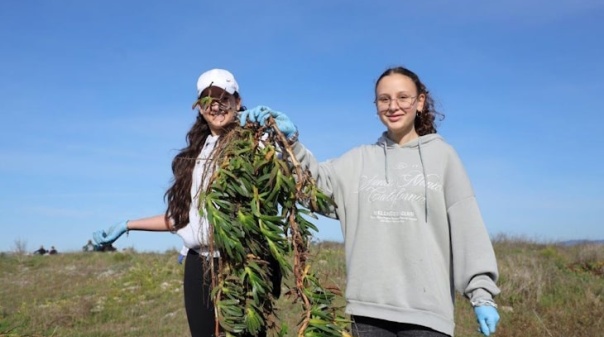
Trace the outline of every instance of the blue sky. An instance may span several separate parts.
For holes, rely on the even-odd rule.
[[[12,250],[19,239],[32,251],[40,245],[55,246],[61,251],[79,250],[95,231],[120,221],[163,213],[163,195],[171,180],[170,164],[196,115],[190,108],[194,99],[196,79],[201,72],[216,67],[229,69],[236,75],[246,107],[263,104],[287,113],[300,129],[300,140],[322,160],[336,157],[352,147],[375,141],[383,130],[372,103],[374,81],[385,68],[402,64],[417,72],[429,88],[446,117],[438,131],[457,149],[471,178],[489,232],[542,240],[604,239],[601,214],[604,209],[604,135],[602,131],[604,98],[604,2],[599,0],[409,1],[355,0],[255,1],[208,2],[204,1],[33,0],[0,2],[0,235],[0,251]],[[116,242],[117,247],[161,251],[180,247],[180,238],[168,233],[133,232]],[[334,220],[319,219],[319,240],[342,240],[339,226]]]

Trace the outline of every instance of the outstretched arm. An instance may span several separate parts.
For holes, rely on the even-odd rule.
[[[154,216],[132,220],[127,221],[127,230],[155,231],[168,231],[172,229],[170,224],[166,218],[164,214]]]
[[[115,224],[104,230],[100,230],[93,233],[93,238],[96,243],[100,245],[104,245],[111,244],[117,240],[123,234],[130,230],[153,231],[168,231],[172,228],[170,224],[163,214],[150,217],[133,220],[128,220]]]

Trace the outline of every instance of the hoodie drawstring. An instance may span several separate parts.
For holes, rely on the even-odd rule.
[[[418,138],[417,143],[418,152],[420,160],[420,164],[422,167],[422,171],[424,187],[424,220],[427,224],[428,220],[428,192],[426,168],[425,166],[422,149],[422,140],[429,142],[434,139],[440,139],[440,136],[433,134],[435,135],[429,135],[423,136]],[[384,172],[386,183],[389,184],[389,171],[388,144],[393,143],[387,136],[386,132],[384,132],[377,142],[382,148],[384,152]],[[408,147],[414,146],[414,144],[410,144]]]
[[[385,165],[385,176],[386,184],[389,184],[389,179],[388,160],[388,154],[387,147],[386,143],[382,143],[383,151],[384,149]]]
[[[424,200],[425,212],[425,222],[427,223],[428,208],[428,204],[427,200],[428,198],[427,177],[425,167],[423,160],[422,150],[421,145],[421,136],[418,140],[418,148],[421,166],[422,166],[422,170],[424,185],[424,192],[425,196]]]

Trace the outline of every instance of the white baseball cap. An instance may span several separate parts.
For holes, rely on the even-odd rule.
[[[211,86],[219,87],[219,88],[223,89],[230,94],[233,94],[234,92],[238,92],[238,85],[232,73],[226,70],[222,69],[212,69],[205,72],[200,75],[197,82],[197,95],[199,96],[202,92],[202,91]]]

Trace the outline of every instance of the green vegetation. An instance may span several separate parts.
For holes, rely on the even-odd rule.
[[[246,333],[256,336],[263,330],[270,336],[288,336],[290,328],[297,331],[297,336],[339,337],[344,335],[348,322],[342,314],[341,308],[335,305],[339,294],[324,286],[307,261],[312,233],[318,230],[307,217],[316,218],[315,212],[327,212],[333,204],[330,198],[319,191],[309,172],[304,170],[294,157],[287,140],[274,125],[274,120],[270,116],[267,128],[250,123],[250,128],[235,128],[227,136],[227,141],[218,149],[213,161],[219,167],[211,176],[208,190],[200,199],[205,201],[201,211],[205,213],[213,229],[210,234],[210,251],[220,251],[219,272],[212,274],[214,289],[212,296],[216,305],[216,336],[220,325],[226,337],[237,336]],[[288,296],[293,302],[298,302],[302,309],[298,323],[295,327],[278,320],[271,271],[271,265],[273,272],[292,278],[291,287]],[[302,203],[309,204],[310,208],[302,207]]]
[[[4,253],[0,255],[0,337],[78,336],[100,337],[105,336],[189,336],[182,296],[182,280],[183,266],[176,264],[176,250],[163,253],[116,252],[112,253],[67,253],[54,256],[28,256]],[[502,237],[494,241],[501,275],[500,284],[503,293],[497,299],[502,321],[495,336],[505,337],[518,336],[575,337],[600,336],[604,330],[604,245],[580,245],[567,247]],[[325,286],[334,285],[345,288],[345,268],[342,247],[339,243],[327,242],[312,245],[309,261]],[[477,337],[475,318],[467,301],[458,297],[456,308],[456,336]],[[278,303],[281,319],[293,327],[300,321],[299,305],[291,303],[287,296],[282,296]],[[296,335],[293,328],[288,334]]]

